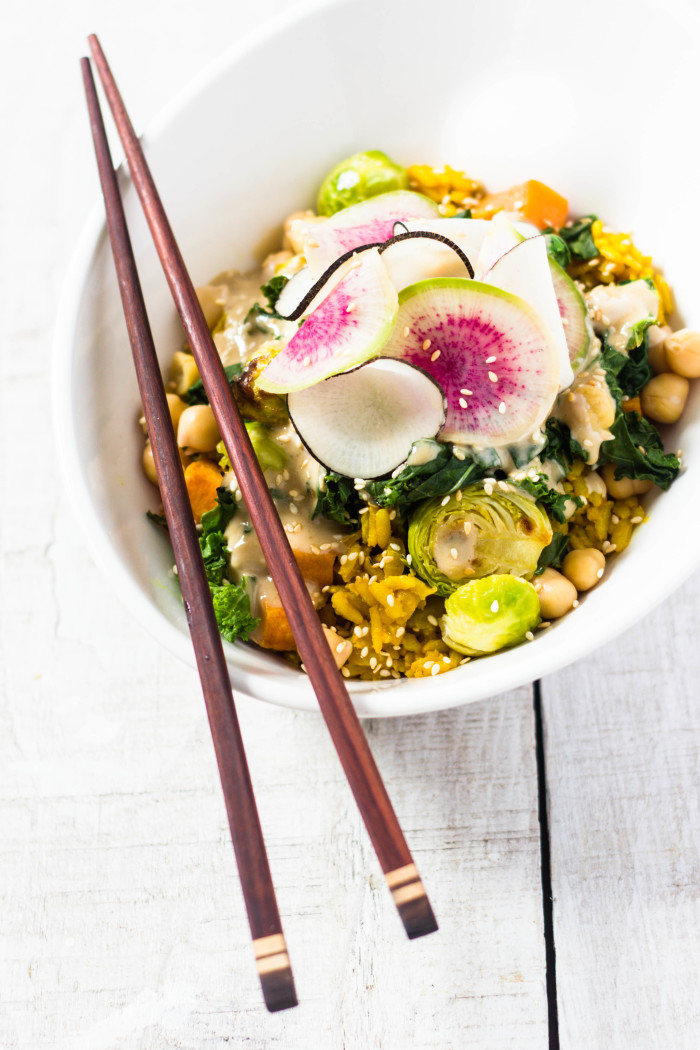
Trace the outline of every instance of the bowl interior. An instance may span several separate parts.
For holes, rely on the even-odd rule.
[[[462,167],[495,190],[534,176],[558,188],[576,213],[596,212],[615,228],[633,231],[636,243],[663,267],[677,297],[676,324],[700,325],[696,303],[700,272],[693,228],[698,147],[685,115],[696,109],[699,91],[692,61],[699,35],[696,16],[683,5],[666,4],[662,21],[650,3],[587,3],[586,24],[602,27],[600,47],[587,43],[578,6],[542,1],[536,8],[502,0],[469,17],[460,3],[443,3],[440,19],[427,19],[418,3],[382,4],[357,1],[310,8],[224,56],[182,96],[144,138],[148,159],[195,284],[227,268],[249,269],[273,246],[287,213],[312,204],[322,175],[343,156],[364,148],[381,148],[402,163],[424,162]],[[97,560],[132,611],[172,652],[194,662],[168,544],[143,515],[158,499],[140,471],[139,399],[100,206],[85,232],[69,276],[56,336],[55,413],[67,480]],[[682,446],[687,467],[670,492],[653,498],[651,517],[603,582],[576,610],[530,644],[469,665],[437,679],[350,686],[359,711],[367,715],[408,714],[479,699],[542,675],[585,654],[630,625],[679,584],[700,561],[693,520],[700,509],[700,428],[696,385],[681,426],[667,433],[667,449]],[[183,339],[154,250],[127,177],[122,175],[127,212],[160,359],[165,366]],[[316,706],[308,680],[275,657],[238,644],[226,649],[234,688],[266,700],[302,707]],[[647,83],[632,93],[623,70],[647,69]]]

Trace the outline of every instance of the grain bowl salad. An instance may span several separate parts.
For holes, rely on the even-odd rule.
[[[700,377],[700,333],[670,328],[671,294],[662,276],[624,233],[616,233],[595,216],[571,217],[565,198],[535,179],[497,193],[452,167],[400,167],[378,150],[354,155],[333,168],[320,185],[317,209],[288,216],[280,246],[254,274],[222,273],[197,293],[294,553],[337,663],[346,678],[369,680],[432,677],[479,657],[532,640],[536,632],[574,610],[645,521],[644,496],[655,486],[667,490],[680,469],[680,454],[663,450],[663,427],[681,418],[692,378]],[[217,618],[226,640],[244,640],[300,663],[291,631],[228,460],[192,355],[185,346],[173,356],[168,398]],[[148,439],[142,461],[149,480],[157,481]]]

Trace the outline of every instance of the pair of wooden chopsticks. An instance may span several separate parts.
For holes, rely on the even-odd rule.
[[[130,172],[180,317],[240,488],[320,707],[409,938],[420,937],[437,929],[432,909],[384,785],[309,596],[256,457],[145,158],[97,38],[91,34],[88,42],[124,149]],[[220,637],[214,614],[156,355],[89,59],[83,58],[81,64],[106,211],[107,223],[142,400],[191,635],[203,688],[264,998],[268,1009],[277,1011],[297,1004],[294,985]]]

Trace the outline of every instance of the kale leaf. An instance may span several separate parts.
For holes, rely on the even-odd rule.
[[[547,254],[563,268],[567,267],[571,261],[571,252],[567,243],[561,236],[549,229],[544,231],[546,242]]]
[[[581,498],[567,493],[562,493],[551,487],[546,474],[539,474],[537,480],[528,477],[519,482],[519,486],[535,497],[536,501],[544,507],[549,515],[562,524],[567,521],[566,506],[569,501],[573,500],[578,508],[583,502]]]
[[[168,526],[166,518],[164,514],[159,514],[148,510],[146,512],[146,516],[151,523],[158,527],[162,528],[166,531],[168,531]]]
[[[216,618],[221,634],[227,641],[232,642],[238,639],[246,640],[252,631],[257,627],[259,620],[251,615],[250,600],[243,583],[239,584],[226,582],[221,585],[210,586],[213,605]]]
[[[189,405],[210,404],[201,379],[199,379],[189,387],[187,391],[181,396]],[[234,379],[242,374],[243,368],[242,364],[237,363],[225,367],[226,377],[231,385]]]
[[[318,491],[317,501],[312,517],[322,516],[345,525],[351,524],[356,526],[359,522],[359,512],[360,501],[352,479],[334,472],[327,472],[323,480],[323,487]]]
[[[535,576],[541,575],[544,570],[549,567],[557,569],[561,567],[562,562],[568,550],[569,542],[569,538],[567,534],[555,532],[550,542],[542,551],[540,555],[535,573]]]
[[[245,325],[254,325],[265,334],[277,335],[277,330],[269,325],[270,319],[285,320],[277,311],[277,304],[280,296],[289,279],[288,277],[280,274],[273,277],[265,284],[260,289],[268,304],[267,308],[258,303],[254,304],[246,315],[244,321]]]
[[[438,449],[436,455],[425,463],[407,466],[394,478],[368,482],[365,487],[372,498],[380,507],[407,506],[426,499],[445,495],[486,476],[488,471],[485,466],[469,458],[462,459],[455,456],[451,446],[435,442]]]
[[[541,460],[552,459],[567,473],[576,459],[587,461],[588,454],[581,444],[572,437],[570,429],[566,424],[551,416],[547,421],[545,429],[545,444],[540,454]]]
[[[618,407],[621,406],[623,396],[632,397],[636,396],[644,385],[650,380],[652,373],[648,358],[648,337],[645,333],[640,344],[632,346],[626,354],[617,350],[605,341],[599,361],[600,365],[606,372],[607,385]]]
[[[591,227],[597,216],[590,215],[567,227],[563,227],[558,231],[559,235],[566,243],[574,260],[587,260],[597,257],[599,253],[592,236]]]
[[[680,468],[680,462],[674,454],[668,454],[664,452],[660,436],[652,424],[637,413],[620,411],[610,429],[613,439],[603,443],[601,447],[601,461],[615,464],[615,478],[628,477],[640,480],[650,480],[666,491],[676,477]]]
[[[217,490],[217,502],[216,507],[202,515],[201,523],[202,529],[199,539],[206,574],[211,586],[221,586],[224,581],[228,562],[225,554],[226,546],[224,532],[236,509],[236,502],[230,490],[222,487]]]

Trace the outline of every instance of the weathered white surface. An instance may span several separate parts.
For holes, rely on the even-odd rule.
[[[638,628],[602,650],[590,663],[576,665],[543,682],[543,690],[561,1050],[659,1050],[696,1050],[700,1039],[700,724],[698,685],[700,678],[700,578],[696,574],[680,592]]]
[[[99,31],[139,126],[227,41],[233,16],[237,36],[291,3],[223,2],[91,3],[69,0],[58,8],[42,0],[5,18],[1,39],[2,139],[9,145],[0,171],[2,376],[0,386],[2,537],[0,551],[0,1045],[3,1050],[202,1050],[217,1047],[353,1050],[545,1049],[547,1043],[532,717],[529,691],[442,715],[370,726],[372,743],[442,926],[438,935],[410,944],[403,934],[323,727],[318,719],[242,701],[243,727],[302,1006],[286,1015],[267,1016],[261,999],[196,675],[159,651],[118,605],[88,558],[56,476],[49,417],[48,373],[51,328],[66,261],[97,187],[77,62],[87,31]]]

